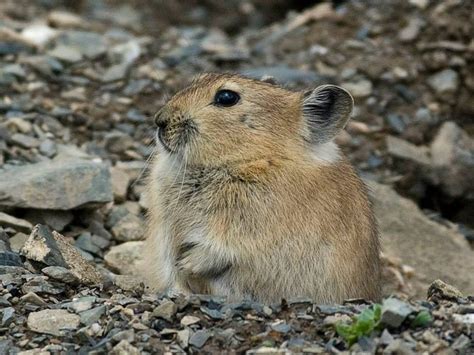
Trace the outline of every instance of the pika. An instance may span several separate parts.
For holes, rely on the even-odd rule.
[[[156,114],[158,152],[152,165],[147,190],[149,201],[148,234],[145,244],[143,273],[150,290],[221,295],[234,299],[247,299],[267,303],[279,302],[284,298],[308,297],[319,303],[337,303],[349,298],[378,299],[380,290],[379,240],[373,213],[367,197],[366,188],[333,140],[349,119],[353,106],[353,99],[347,91],[334,85],[325,85],[306,92],[293,92],[274,84],[231,74],[210,73],[199,76],[190,86],[179,92]]]

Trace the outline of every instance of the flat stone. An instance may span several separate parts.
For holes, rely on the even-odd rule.
[[[67,63],[71,63],[71,64],[75,63],[80,62],[83,58],[82,54],[75,48],[63,45],[59,45],[50,50],[47,53],[48,55],[61,61]]]
[[[45,306],[47,303],[40,297],[35,293],[33,292],[29,292],[20,298],[21,301],[25,303],[29,303],[34,304],[40,306]]]
[[[35,224],[42,224],[46,225],[50,227],[54,230],[60,232],[68,225],[71,223],[74,218],[73,213],[69,211],[57,210],[35,210],[31,209],[26,214],[26,218],[31,221]]]
[[[72,30],[63,32],[56,40],[56,43],[61,46],[74,50],[81,55],[89,59],[94,59],[106,53],[107,49],[107,45],[104,37],[100,34],[93,32]]]
[[[121,241],[133,241],[142,240],[144,236],[145,232],[144,223],[142,219],[134,214],[128,213],[123,217],[113,226],[111,230],[113,235],[116,240]]]
[[[32,231],[33,225],[29,222],[25,220],[17,218],[2,212],[0,212],[0,226],[5,227],[11,227],[17,231],[22,232],[26,232],[28,233]]]
[[[109,252],[104,255],[104,260],[108,267],[114,271],[118,272],[122,274],[132,274],[136,272],[139,263],[142,259],[144,244],[144,242],[140,241],[132,241],[130,242],[126,242],[110,248]]]
[[[34,228],[30,236],[21,251],[22,254],[29,259],[44,263],[49,266],[60,266],[68,269],[79,279],[81,283],[88,284],[100,284],[102,281],[102,277],[93,264],[91,264],[83,258],[79,251],[72,245],[66,242],[63,236],[56,232],[50,232],[45,226],[37,225]]]
[[[115,201],[122,202],[126,200],[128,189],[131,179],[129,175],[123,170],[117,167],[112,167],[110,170],[112,185],[112,189]]]
[[[0,265],[3,266],[21,267],[24,265],[23,264],[20,257],[17,253],[12,251],[4,250],[5,251],[0,251]]]
[[[451,69],[446,69],[433,75],[428,78],[428,84],[436,93],[441,94],[447,94],[456,92],[458,88],[459,84],[459,76],[457,72]]]
[[[467,294],[474,294],[474,288],[474,261],[473,253],[464,236],[453,229],[435,222],[425,216],[414,202],[400,196],[391,188],[371,181],[367,181],[374,205],[375,214],[378,221],[382,247],[384,254],[401,259],[402,264],[416,266],[414,278],[412,295],[422,299],[426,297],[426,290],[433,280],[440,279],[454,285]],[[398,291],[394,290],[385,290],[387,294]]]
[[[113,200],[109,170],[105,164],[82,160],[70,160],[68,161],[48,161],[0,170],[0,206],[7,207],[66,210],[109,202]]]
[[[406,159],[414,161],[419,164],[430,165],[431,161],[428,147],[419,147],[404,140],[394,136],[386,135],[386,141],[388,153],[399,158]]]
[[[99,321],[102,315],[106,314],[106,308],[105,304],[97,307],[84,311],[80,313],[80,319],[81,323],[87,326]]]
[[[402,301],[395,298],[389,298],[384,300],[382,306],[382,311],[381,322],[387,326],[394,328],[398,328],[408,316],[414,311],[412,307],[408,304]]]
[[[198,330],[198,331],[191,335],[190,339],[189,340],[189,344],[198,348],[202,348],[210,337],[211,337],[211,333],[207,330]]]
[[[180,321],[181,325],[186,326],[188,326],[200,322],[200,318],[193,316],[189,315],[185,315]]]
[[[27,324],[29,329],[39,333],[50,334],[56,336],[62,336],[66,330],[76,330],[80,323],[80,318],[78,315],[72,314],[65,310],[41,310],[43,311],[29,313]]]
[[[10,137],[10,141],[14,144],[21,147],[29,149],[39,147],[41,143],[41,141],[31,136],[20,133],[15,133],[17,134],[14,134]]]
[[[363,98],[369,96],[372,92],[372,85],[371,81],[367,80],[360,80],[356,82],[346,82],[341,85],[344,88],[349,91],[351,95],[357,98]]]
[[[14,253],[19,253],[21,249],[28,239],[28,235],[24,233],[18,233],[11,237],[9,241],[10,243],[10,247]]]
[[[166,319],[164,320],[172,321],[172,320],[178,309],[176,304],[172,301],[170,300],[166,300],[154,309],[152,315],[156,317]]]
[[[428,299],[432,301],[449,300],[455,301],[459,298],[463,297],[462,293],[456,288],[440,280],[436,280],[432,282],[428,289]]]
[[[41,271],[46,275],[56,280],[69,284],[78,284],[79,280],[74,273],[67,269],[63,267],[59,266],[50,266],[43,268]]]
[[[276,82],[284,85],[298,83],[317,85],[321,84],[325,81],[327,81],[327,78],[323,77],[312,71],[303,70],[292,68],[285,66],[270,66],[266,67],[260,67],[249,69],[242,71],[242,74],[259,80],[263,77],[269,77],[274,78]]]
[[[2,327],[6,327],[12,322],[14,318],[15,310],[13,307],[6,307],[1,310],[0,311],[2,313],[2,317],[0,321],[0,326]]]
[[[109,353],[112,355],[125,355],[123,354],[132,355],[140,355],[141,353],[138,349],[125,340],[121,340],[116,346],[112,348],[112,349]]]

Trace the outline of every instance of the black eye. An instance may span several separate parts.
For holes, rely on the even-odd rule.
[[[214,98],[214,104],[219,105],[217,106],[229,107],[234,105],[240,100],[240,96],[237,93],[230,90],[219,90],[216,94]]]

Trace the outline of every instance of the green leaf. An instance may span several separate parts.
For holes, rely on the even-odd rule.
[[[352,324],[336,323],[336,330],[337,334],[341,336],[350,346],[356,342],[360,338],[364,336],[369,336],[375,329],[379,324],[381,316],[381,307],[378,303],[369,308],[363,310],[358,316],[354,317]]]
[[[413,320],[411,323],[411,327],[415,328],[420,327],[425,327],[427,326],[431,323],[433,319],[430,313],[426,310],[421,310]]]

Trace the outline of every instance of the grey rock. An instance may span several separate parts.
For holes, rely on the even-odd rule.
[[[104,138],[105,148],[112,153],[121,153],[134,146],[134,140],[128,135],[124,133],[120,132],[112,132],[107,134]]]
[[[180,322],[182,326],[188,326],[200,322],[200,318],[190,315],[184,315]]]
[[[398,328],[408,316],[414,311],[412,307],[408,304],[402,301],[395,298],[389,298],[383,301],[382,308],[381,323],[387,326],[394,328]]]
[[[387,135],[386,138],[387,149],[389,154],[397,157],[414,161],[420,164],[426,165],[430,165],[431,161],[429,153],[429,149],[426,147],[419,147],[408,142],[404,140],[393,136]]]
[[[14,144],[21,147],[29,149],[31,148],[35,148],[39,147],[41,143],[39,139],[24,134],[18,133],[11,135],[10,141]]]
[[[116,240],[121,241],[135,241],[143,239],[145,231],[144,226],[143,220],[139,217],[130,213],[129,213],[123,217],[113,226],[111,230],[113,235]]]
[[[462,234],[433,221],[423,214],[414,202],[398,195],[392,188],[373,182],[367,181],[369,186],[374,204],[374,210],[378,221],[382,247],[386,255],[399,258],[403,264],[416,266],[413,284],[414,284],[413,295],[422,298],[426,297],[426,290],[431,282],[436,279],[442,279],[457,286],[463,292],[468,294],[474,292],[474,274],[469,270],[474,270],[474,259],[468,243]],[[388,294],[397,290],[383,290]]]
[[[54,58],[50,56],[44,55],[37,55],[35,56],[31,56],[21,59],[22,62],[44,75],[51,75],[58,74],[64,71],[64,67],[61,62]]]
[[[177,341],[180,346],[184,349],[186,349],[189,345],[189,341],[191,334],[191,332],[189,328],[187,328],[177,332]]]
[[[107,44],[103,36],[97,33],[93,32],[71,30],[63,32],[56,40],[57,45],[60,45],[70,49],[73,49],[81,55],[89,59],[94,59],[106,53],[107,49]]]
[[[48,226],[57,231],[62,231],[65,227],[71,223],[74,217],[73,213],[69,211],[55,210],[31,210],[26,214],[26,218],[31,221],[35,224],[43,224]]]
[[[411,42],[415,40],[417,38],[424,23],[423,21],[418,18],[414,17],[415,18],[410,18],[407,25],[400,31],[398,36],[401,41],[404,42]]]
[[[110,248],[109,252],[105,254],[104,259],[105,262],[111,270],[118,272],[122,274],[132,274],[136,272],[138,265],[142,258],[144,243],[141,241],[131,241]]]
[[[42,269],[42,272],[46,275],[54,279],[68,284],[72,284],[74,285],[79,283],[79,279],[69,270],[63,267],[57,266],[49,266]]]
[[[356,98],[363,98],[369,96],[372,92],[372,82],[368,80],[364,79],[354,82],[346,82],[342,84],[342,88],[343,87],[350,92],[350,94]]]
[[[20,257],[16,252],[10,251],[4,250],[6,251],[0,251],[0,265],[3,266],[23,267],[23,264]]]
[[[442,300],[456,300],[463,297],[462,293],[455,287],[444,282],[438,279],[432,282],[428,289],[428,299],[435,302]]]
[[[2,318],[0,324],[0,326],[5,327],[6,327],[12,322],[14,318],[15,310],[13,307],[6,307],[1,310],[2,314]]]
[[[129,185],[131,181],[130,176],[123,170],[117,167],[112,167],[110,170],[111,175],[112,187],[113,192],[115,201],[119,202],[123,202],[126,198]]]
[[[211,335],[210,331],[206,330],[198,330],[198,331],[191,335],[190,339],[189,340],[189,344],[193,346],[198,348],[202,348],[211,336]]]
[[[57,147],[55,142],[49,139],[45,139],[47,140],[42,141],[39,147],[39,149],[40,153],[50,158],[51,158],[56,155],[57,151]]]
[[[387,355],[391,354],[406,355],[414,355],[415,353],[411,348],[410,344],[401,339],[396,339],[384,349],[383,354],[387,354]]]
[[[0,307],[7,307],[11,306],[11,304],[4,296],[0,296]]]
[[[28,233],[32,230],[33,226],[31,223],[25,220],[17,218],[2,212],[0,212],[0,226],[3,227],[11,227],[17,231],[24,232],[28,232]]]
[[[451,345],[453,349],[457,350],[461,350],[466,349],[471,343],[472,345],[471,339],[469,339],[466,335],[462,334],[454,341],[455,342]]]
[[[33,331],[40,333],[49,334],[56,336],[63,335],[65,330],[76,330],[80,323],[80,318],[78,315],[72,314],[64,310],[43,310],[38,312],[33,312],[29,314],[27,322],[28,328]]]
[[[386,116],[386,120],[390,128],[391,128],[396,132],[402,134],[405,130],[407,125],[406,121],[407,121],[405,116],[397,114],[391,113]]]
[[[101,79],[104,83],[112,82],[125,79],[129,69],[129,65],[125,63],[119,63],[121,64],[116,64],[111,66],[102,74]]]
[[[459,76],[457,72],[451,69],[446,69],[433,75],[428,78],[428,84],[436,93],[440,94],[444,94],[453,93],[457,91],[459,84]]]
[[[136,59],[138,59],[141,53],[141,49],[140,45],[137,40],[130,40],[128,42],[116,45],[108,50],[108,55],[109,59],[112,63],[130,65],[134,63]]]
[[[121,340],[116,346],[114,346],[110,352],[111,355],[125,355],[123,354],[132,355],[139,355],[142,353],[138,349],[125,340]]]
[[[277,82],[283,85],[293,84],[297,83],[306,84],[311,84],[316,86],[326,81],[327,82],[328,78],[319,75],[315,72],[291,68],[286,66],[270,66],[266,67],[260,67],[249,69],[244,70],[241,72],[242,74],[259,80],[263,77],[270,77],[274,78]]]
[[[33,292],[29,292],[20,298],[21,302],[34,304],[40,306],[45,306],[47,303],[40,297],[35,293]]]
[[[178,309],[177,305],[172,301],[170,300],[166,300],[154,309],[152,315],[155,317],[162,318],[169,321],[172,321]]]
[[[105,314],[106,312],[106,306],[102,305],[97,307],[84,311],[79,314],[81,323],[87,326],[97,322],[100,320],[101,316]]]
[[[200,309],[203,313],[207,315],[213,319],[219,320],[220,319],[225,319],[225,315],[221,312],[215,309],[211,309],[203,306]]]
[[[35,293],[44,294],[57,295],[62,293],[66,290],[64,284],[60,283],[46,281],[44,276],[37,276],[24,283],[21,288],[24,293],[34,292]]]
[[[124,330],[119,332],[114,335],[113,335],[112,339],[119,342],[123,340],[130,342],[133,342],[135,337],[135,333],[133,329],[128,329],[130,330]]]
[[[92,238],[92,235],[88,232],[84,232],[77,238],[75,242],[75,246],[83,250],[91,253],[96,255],[100,255],[101,253],[101,248],[95,244]]]
[[[284,322],[279,322],[271,325],[271,329],[276,332],[285,334],[291,331],[291,326]]]
[[[61,266],[68,269],[79,279],[81,283],[90,284],[98,284],[102,282],[102,277],[95,267],[84,259],[76,248],[65,241],[63,236],[56,232],[50,232],[45,226],[37,225],[33,230],[30,236],[21,251],[22,255],[31,260],[42,262],[49,266]]]
[[[83,59],[83,57],[79,50],[76,49],[76,48],[63,45],[59,45],[48,51],[47,54],[52,57],[57,59],[63,62],[73,64],[79,62]]]
[[[11,207],[65,210],[109,202],[113,200],[109,171],[105,164],[82,160],[71,160],[69,161],[48,161],[0,170],[0,206]]]

